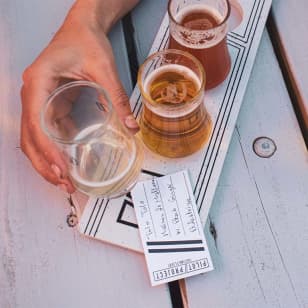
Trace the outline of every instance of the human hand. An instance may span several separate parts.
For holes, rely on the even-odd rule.
[[[31,161],[35,169],[48,181],[58,186],[71,194],[75,189],[68,177],[68,171],[62,155],[43,132],[40,126],[40,112],[42,105],[52,91],[67,80],[91,80],[103,86],[108,93],[119,117],[133,134],[138,130],[138,125],[133,116],[130,109],[128,98],[120,82],[117,72],[111,46],[106,35],[106,29],[97,23],[94,14],[75,4],[63,24],[52,40],[39,56],[25,71],[23,75],[24,84],[21,91],[22,103],[21,138],[21,148]]]

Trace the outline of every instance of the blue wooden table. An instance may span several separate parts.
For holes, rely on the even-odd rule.
[[[308,307],[308,153],[304,139],[307,138],[306,110],[307,104],[307,41],[301,39],[305,36],[305,28],[296,22],[301,19],[307,28],[306,1],[296,1],[297,5],[274,0],[270,22],[263,35],[241,109],[229,148],[207,223],[204,230],[207,238],[215,267],[214,272],[190,278],[171,288],[166,285],[154,288],[150,287],[143,256],[127,250],[83,237],[75,230],[68,227],[65,219],[70,209],[64,195],[37,175],[19,149],[19,131],[21,110],[19,94],[23,70],[49,41],[61,23],[72,2],[68,0],[43,1],[35,0],[24,1],[2,0],[0,4],[0,44],[1,48],[0,67],[0,99],[1,103],[0,122],[0,158],[0,307],[95,307],[190,307],[194,308],[215,307],[223,308],[232,307]],[[166,0],[143,0],[131,13],[115,26],[110,35],[121,79],[128,94],[132,92],[138,67],[145,59],[166,10]],[[260,136],[270,137],[277,144],[277,151],[271,158],[265,159],[256,155],[252,148],[253,141]],[[292,31],[296,25],[299,32],[293,36]]]

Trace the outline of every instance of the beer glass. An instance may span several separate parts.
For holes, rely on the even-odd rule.
[[[161,51],[154,54],[147,59],[140,68],[138,74],[138,84],[142,97],[143,107],[140,119],[140,130],[143,141],[149,149],[163,156],[170,157],[183,157],[193,153],[200,149],[207,142],[211,129],[211,121],[204,105],[204,96],[205,74],[204,70],[200,62],[189,53],[177,50],[170,49]]]
[[[113,198],[127,193],[133,186],[139,174],[143,160],[142,143],[135,138],[120,122],[104,89],[92,82],[84,81],[74,81],[61,86],[50,95],[41,112],[41,125],[43,130],[51,140],[55,143],[62,153],[68,167],[70,178],[78,190],[90,195]]]
[[[230,70],[231,64],[231,60],[226,42],[227,26],[227,21],[230,15],[231,8],[228,0],[169,0],[168,9],[170,31],[169,42],[169,48],[179,49],[190,53],[200,60],[206,72],[207,80],[205,88],[210,89],[215,87],[225,80]]]

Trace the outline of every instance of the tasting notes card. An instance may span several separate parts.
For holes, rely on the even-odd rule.
[[[156,177],[137,183],[135,187],[131,192],[133,200],[142,243],[146,259],[151,282],[153,286],[205,272],[212,270],[213,266],[209,253],[190,182],[187,170],[160,177]]]

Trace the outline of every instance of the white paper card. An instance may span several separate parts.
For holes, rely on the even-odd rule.
[[[206,272],[212,270],[213,266],[204,235],[203,229],[198,212],[187,170],[160,177],[154,177],[151,179],[137,183],[132,192],[132,196],[138,224],[147,264],[151,282],[153,286],[171,281]]]

